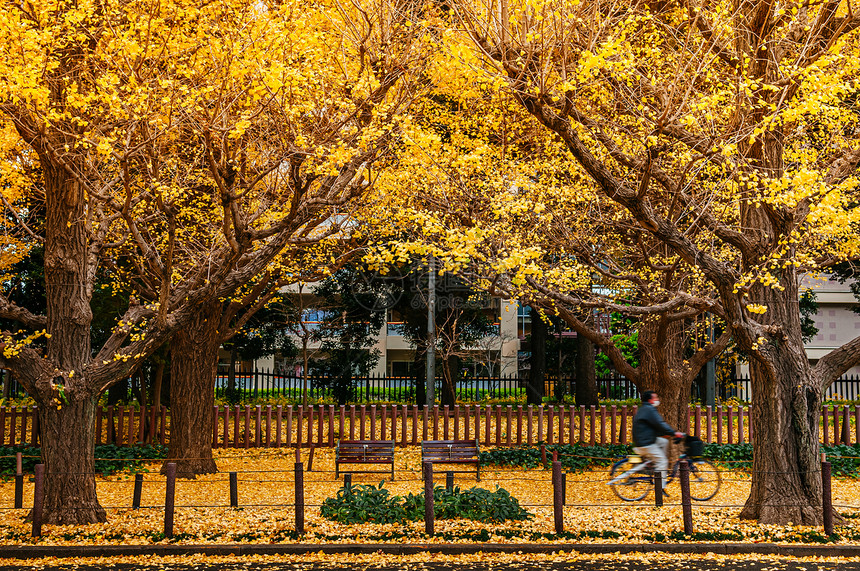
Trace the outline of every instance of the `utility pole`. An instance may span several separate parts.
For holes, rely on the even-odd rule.
[[[436,336],[435,328],[436,282],[434,257],[430,254],[428,262],[428,304],[427,343],[425,395],[425,402],[426,406],[431,407],[435,404],[435,342]]]

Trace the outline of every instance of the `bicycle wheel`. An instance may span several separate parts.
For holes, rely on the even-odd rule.
[[[624,458],[613,465],[610,472],[610,482],[616,478],[621,477],[619,481],[609,485],[617,496],[623,500],[628,501],[637,501],[643,499],[648,493],[652,485],[652,480],[649,472],[643,471],[635,472],[625,477],[622,477],[622,474],[640,465],[631,463],[628,458]]]
[[[703,459],[690,459],[690,494],[692,499],[698,501],[706,501],[714,497],[718,492],[721,482],[721,478],[719,470],[712,464],[708,461]]]

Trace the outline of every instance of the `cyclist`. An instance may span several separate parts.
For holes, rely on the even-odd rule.
[[[634,445],[633,450],[642,457],[653,462],[655,466],[655,470],[661,473],[664,483],[668,474],[668,460],[666,452],[668,447],[668,441],[665,436],[673,435],[678,439],[683,438],[684,434],[675,430],[666,423],[656,408],[660,403],[658,394],[653,391],[645,391],[642,395],[642,405],[638,410],[633,420],[632,433]]]

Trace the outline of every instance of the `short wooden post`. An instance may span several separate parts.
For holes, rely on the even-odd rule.
[[[653,475],[654,481],[655,505],[657,507],[663,507],[663,486],[662,471],[656,470]]]
[[[833,512],[832,497],[831,478],[832,472],[831,463],[826,460],[826,455],[822,453],[821,458],[822,490],[823,522],[825,534],[829,536],[834,533],[833,524]]]
[[[432,463],[426,461],[423,465],[424,477],[425,507],[425,533],[430,536],[434,535],[435,520],[434,505],[434,495],[433,474]]]
[[[238,508],[238,483],[237,472],[229,472],[229,482],[230,504],[230,508]]]
[[[560,461],[554,461],[552,464],[553,501],[553,508],[555,528],[556,533],[562,533],[564,530],[563,515],[563,501],[562,478],[562,467]]]
[[[141,498],[142,493],[143,475],[142,473],[136,473],[135,476],[133,492],[132,509],[136,510],[140,508]]]
[[[561,477],[562,479],[561,485],[562,487],[562,505],[566,505],[566,501],[567,479],[567,473],[563,472]]]
[[[173,537],[175,498],[175,489],[176,467],[176,463],[167,463],[165,467],[166,471],[165,511],[164,522],[164,537]]]
[[[691,501],[689,476],[690,472],[689,462],[683,459],[680,463],[680,478],[682,502],[684,532],[687,536],[693,533],[693,527]]]
[[[23,470],[22,453],[17,451],[16,456],[16,472],[15,479],[14,502],[14,508],[19,509],[23,507]]]
[[[454,472],[452,471],[447,471],[446,474],[446,489],[448,492],[452,492],[454,487]]]
[[[298,535],[303,535],[305,530],[305,524],[304,511],[305,505],[304,496],[303,473],[303,464],[300,462],[295,462],[295,521],[296,531]]]
[[[310,472],[312,471],[313,460],[314,458],[314,454],[316,446],[312,444],[310,447],[308,459],[308,467],[307,471]]]
[[[348,489],[352,484],[352,475],[351,473],[348,473],[344,474],[344,480],[343,487]]]
[[[32,537],[41,537],[41,532],[43,515],[44,501],[44,490],[45,468],[44,464],[36,464],[34,471],[35,473],[35,483],[32,516]]]
[[[548,461],[547,459],[546,448],[544,444],[540,445],[541,462],[544,467],[545,467]]]

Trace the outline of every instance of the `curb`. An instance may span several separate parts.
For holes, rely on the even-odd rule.
[[[770,543],[698,543],[676,544],[648,543],[625,544],[539,543],[515,544],[484,543],[464,544],[439,543],[419,544],[288,544],[154,545],[18,546],[0,545],[0,559],[34,559],[46,557],[65,558],[109,557],[114,556],[182,556],[195,554],[215,556],[278,555],[305,555],[313,553],[336,554],[340,553],[363,554],[411,555],[424,552],[448,555],[484,553],[513,553],[540,554],[558,552],[572,552],[588,555],[619,553],[713,554],[717,555],[746,554],[804,557],[860,557],[860,545],[790,545]]]

